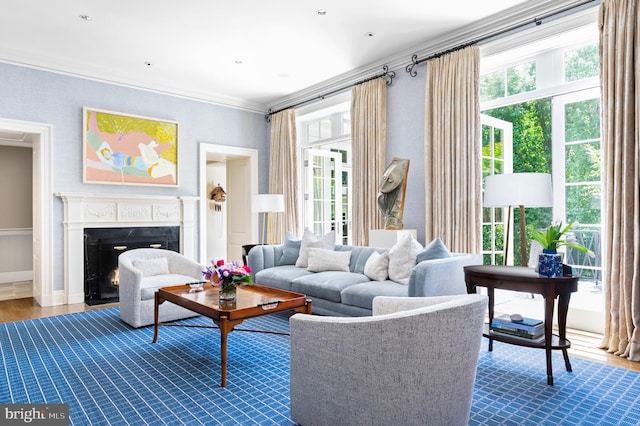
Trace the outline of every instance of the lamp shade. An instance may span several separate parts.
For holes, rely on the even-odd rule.
[[[284,196],[281,194],[257,194],[253,199],[252,208],[253,212],[284,212]]]
[[[515,173],[513,174],[499,174],[487,176],[485,180],[484,197],[484,207],[502,207],[515,206],[538,207],[553,207],[553,192],[552,188],[551,175],[546,173]]]

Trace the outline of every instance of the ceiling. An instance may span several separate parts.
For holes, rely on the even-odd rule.
[[[391,1],[369,0],[278,0],[270,2],[259,0],[216,1],[212,0],[111,0],[107,1],[89,0],[0,0],[0,61],[29,66],[258,111],[263,111],[290,95],[354,71],[381,66],[385,60],[401,54],[406,63],[425,43],[460,31],[491,16],[527,7],[524,0],[459,0],[435,1],[403,0]],[[550,0],[527,3],[550,4]]]

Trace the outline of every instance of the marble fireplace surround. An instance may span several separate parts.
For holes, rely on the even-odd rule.
[[[64,304],[84,303],[84,228],[144,227],[153,226],[180,226],[180,252],[191,259],[195,259],[195,249],[196,245],[194,229],[195,215],[195,207],[198,197],[103,194],[61,193],[56,194],[64,201]]]

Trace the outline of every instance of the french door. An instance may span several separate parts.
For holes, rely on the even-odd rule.
[[[350,173],[343,166],[342,153],[323,149],[308,148],[304,150],[305,160],[304,220],[305,226],[317,235],[321,235],[334,230],[336,234],[336,243],[343,244],[348,244],[350,222],[349,217],[349,209],[348,190],[350,182]]]

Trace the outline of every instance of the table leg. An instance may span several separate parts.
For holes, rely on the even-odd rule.
[[[545,347],[546,357],[547,379],[548,385],[553,386],[552,352],[551,348],[552,344],[553,320],[554,301],[555,297],[554,290],[548,288],[544,295],[545,299]],[[552,287],[552,284],[548,285]]]
[[[494,289],[493,287],[489,287],[487,289],[488,299],[488,303],[489,325],[489,339],[488,350],[490,353],[493,349],[493,340],[490,336],[491,324],[493,320],[494,316]]]
[[[221,316],[219,327],[220,331],[220,337],[221,359],[221,387],[226,387],[227,358],[227,337],[228,333],[227,328],[227,316]]]
[[[241,324],[244,320],[229,320],[227,316],[222,316],[218,321],[214,320],[214,323],[218,326],[220,333],[220,340],[221,362],[221,387],[226,387],[227,365],[227,338],[229,333],[233,330],[236,325]]]
[[[154,344],[157,340],[158,336],[159,320],[159,304],[160,304],[158,292],[155,293],[154,302],[154,332],[153,342]]]
[[[559,295],[558,306],[558,324],[559,338],[562,340],[566,340],[566,325],[567,315],[570,298],[570,293],[562,294]],[[572,372],[572,367],[568,355],[567,348],[563,348],[562,351],[565,363],[566,370],[569,372]]]

